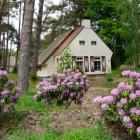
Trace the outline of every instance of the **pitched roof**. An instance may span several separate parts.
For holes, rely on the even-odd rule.
[[[64,33],[55,39],[48,47],[49,48],[44,49],[40,54],[39,56],[38,65],[40,65],[46,62],[53,54],[57,54],[62,52],[64,48],[66,48],[70,43],[79,33],[83,28],[84,27],[77,27]]]
[[[58,48],[55,53],[55,55],[60,54],[71,42],[81,31],[83,28],[84,27],[79,27],[75,28],[75,30],[71,33],[73,34],[70,34],[64,42],[60,44]]]

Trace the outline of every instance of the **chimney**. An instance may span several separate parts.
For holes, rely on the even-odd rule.
[[[82,22],[82,26],[84,26],[86,28],[91,28],[91,24],[90,19],[83,19]]]

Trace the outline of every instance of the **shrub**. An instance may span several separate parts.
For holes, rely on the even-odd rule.
[[[63,72],[63,71],[71,68],[72,56],[69,49],[67,48],[64,52],[60,59],[60,63],[57,69],[58,72]]]
[[[0,70],[0,114],[1,114],[5,113],[3,114],[9,113],[13,111],[14,111],[15,105],[19,96],[20,93],[20,89],[19,88],[14,86],[14,81],[12,80],[8,80],[8,73],[4,70]]]
[[[134,68],[134,66],[132,65],[122,65],[118,68],[122,71],[124,71],[130,69],[128,70],[133,70]]]
[[[105,119],[107,120],[111,120],[116,122],[120,122],[122,126],[126,128],[130,134],[137,135],[140,139],[140,73],[134,72],[136,71],[131,71],[127,70],[122,72],[123,80],[123,82],[119,83],[117,87],[111,91],[111,95],[109,96],[102,97],[100,96],[96,97],[93,101],[98,104],[102,111],[102,113]]]
[[[75,104],[80,104],[83,100],[83,96],[84,92],[88,89],[89,85],[88,86],[88,81],[86,78],[86,76],[81,74],[80,72],[76,71],[74,71],[68,70],[63,73],[54,74],[49,76],[46,78],[41,82],[37,85],[37,89],[38,93],[33,97],[38,101],[44,100],[45,104],[50,104],[55,101],[59,105],[64,105],[62,104],[68,105],[72,103],[73,102],[77,103]]]
[[[31,80],[33,81],[37,81],[37,72],[34,70],[33,70],[30,75],[31,75]]]
[[[106,76],[107,80],[108,81],[110,81],[108,82],[113,81],[113,79],[112,74],[107,74],[107,78]]]

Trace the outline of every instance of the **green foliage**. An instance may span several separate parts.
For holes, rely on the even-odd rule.
[[[57,69],[58,72],[63,72],[65,70],[71,69],[72,57],[72,56],[69,49],[67,48],[64,52],[60,59],[60,63]]]
[[[125,61],[124,51],[124,47],[122,46],[126,46],[126,40],[125,42],[126,37],[126,33],[127,33],[124,27],[123,28],[123,24],[120,20],[119,7],[120,3],[116,0],[101,0],[103,1],[95,0],[88,0],[89,2],[88,9],[87,9],[85,14],[92,20],[94,30],[98,33],[98,34],[105,42],[111,49],[113,52],[113,57],[112,62],[113,66],[118,66]]]
[[[38,77],[37,79],[37,75],[36,71],[33,70],[30,75],[32,81],[37,81]]]
[[[127,29],[128,33],[128,40],[129,38],[127,45],[129,46],[126,49],[126,56],[127,60],[127,64],[134,64],[135,67],[139,65],[140,65],[140,35],[139,28],[140,30],[140,18],[139,13],[140,11],[139,0],[135,0],[134,2],[134,0],[130,1],[124,0],[125,1],[120,1],[122,8],[122,23],[123,21],[126,29]]]
[[[76,70],[77,69],[83,74],[84,74],[84,70],[82,66],[76,66]]]
[[[113,79],[112,74],[107,74],[106,79],[107,77],[107,81],[113,81]]]

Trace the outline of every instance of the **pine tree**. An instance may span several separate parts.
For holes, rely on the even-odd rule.
[[[27,0],[25,1],[26,5],[25,3],[25,8],[23,22],[21,34],[21,43],[20,54],[19,61],[18,78],[18,83],[17,83],[20,88],[21,88],[21,92],[23,93],[23,92],[27,91],[28,87],[29,77],[30,59],[30,54],[32,43],[32,31],[33,21],[34,9],[34,5],[35,1],[33,0]]]

